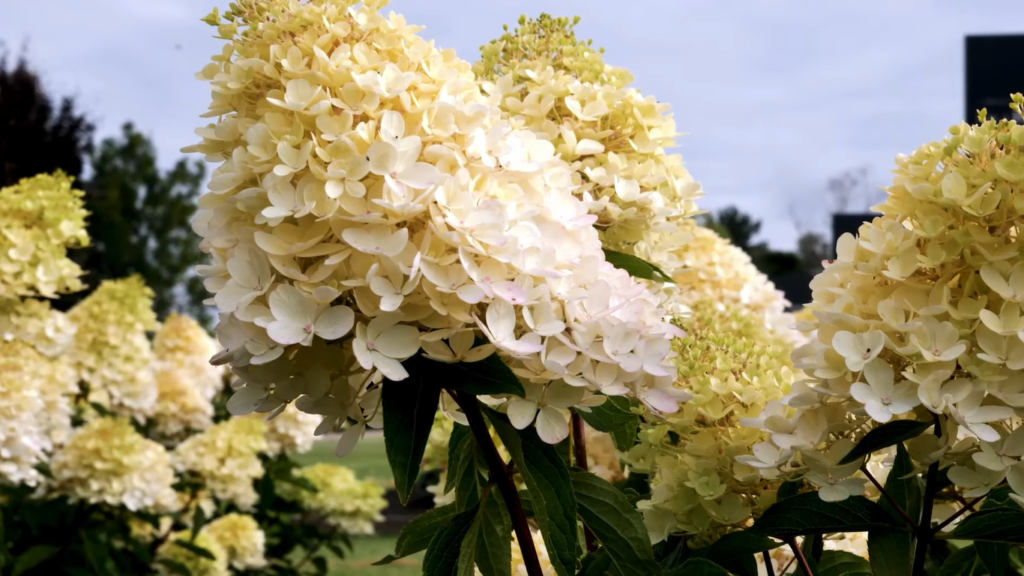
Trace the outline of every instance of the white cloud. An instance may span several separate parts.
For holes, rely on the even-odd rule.
[[[578,32],[606,49],[607,61],[631,69],[639,89],[673,105],[679,129],[687,133],[679,147],[691,171],[709,192],[702,206],[712,208],[735,204],[765,220],[763,233],[775,246],[790,247],[796,236],[788,214],[793,203],[812,211],[828,178],[850,168],[868,164],[876,185],[883,186],[894,155],[940,137],[962,114],[963,38],[965,34],[1007,32],[1024,19],[1024,5],[988,0],[963,3],[924,0],[837,2],[807,0],[770,2],[639,0],[629,4],[607,0],[527,0],[496,2],[472,0],[394,0],[389,8],[405,14],[409,22],[426,25],[425,36],[473,61],[481,44],[500,33],[502,23],[513,24],[522,12],[533,16],[543,11],[584,17]],[[192,142],[208,97],[206,86],[192,76],[221,45],[199,19],[213,7],[208,0],[112,0],[84,3],[74,0],[49,0],[42,11],[36,3],[1,0],[0,38],[16,50],[25,39],[31,40],[30,55],[56,93],[77,93],[84,108],[94,115],[104,136],[115,132],[123,121],[131,120],[156,140],[162,163],[168,165],[180,156],[177,149]]]

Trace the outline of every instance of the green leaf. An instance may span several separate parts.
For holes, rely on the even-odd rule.
[[[802,478],[797,480],[783,482],[778,489],[776,500],[779,501],[789,498],[798,494],[803,486],[803,482]]]
[[[181,563],[167,558],[160,558],[156,560],[156,562],[166,567],[171,573],[183,576],[192,576],[191,572],[188,567]]]
[[[316,575],[321,576],[327,574],[328,570],[328,563],[326,558],[322,556],[316,556],[311,559],[311,561],[314,565],[316,569]]]
[[[1010,563],[1009,558],[1011,546],[1006,543],[997,543],[993,542],[975,541],[974,547],[981,562],[990,574],[997,575],[1004,575],[1009,568]]]
[[[766,535],[781,538],[796,536],[845,532],[867,531],[880,528],[889,528],[902,529],[903,527],[895,524],[889,514],[877,504],[861,496],[854,496],[839,502],[826,502],[821,500],[817,492],[809,492],[799,494],[773,504],[755,522],[751,530]]]
[[[456,506],[454,503],[432,509],[418,516],[408,523],[401,531],[396,542],[394,553],[373,564],[382,565],[387,564],[399,558],[405,557],[426,549],[433,538],[443,526],[452,520],[457,513]]]
[[[981,576],[987,573],[973,546],[966,546],[953,553],[942,565],[937,576]]]
[[[590,412],[580,410],[576,411],[589,425],[599,431],[609,433],[616,448],[624,452],[632,448],[635,443],[640,419],[639,415],[630,410],[637,403],[623,396],[607,396],[604,403],[596,407],[592,407]]]
[[[621,575],[654,575],[661,571],[655,560],[649,537],[641,516],[637,510],[631,506],[625,495],[609,483],[593,474],[575,468],[571,473],[572,485],[575,492],[578,514],[607,552]]]
[[[479,515],[481,519],[480,534],[477,540],[476,553],[476,563],[478,568],[483,576],[511,576],[511,552],[510,543],[512,539],[512,527],[511,520],[502,496],[498,490],[492,489]]]
[[[910,420],[896,420],[881,425],[869,431],[853,449],[841,460],[839,464],[845,464],[853,462],[862,457],[877,451],[917,437],[925,431],[933,426],[933,422],[926,422]]]
[[[672,283],[672,278],[657,266],[641,259],[635,256],[611,250],[605,248],[604,250],[606,261],[615,267],[627,271],[632,277],[656,281]]]
[[[519,379],[497,354],[492,354],[483,360],[476,362],[445,363],[428,360],[431,372],[438,380],[445,387],[475,395],[485,395],[508,394],[519,397],[525,397],[525,391]]]
[[[445,494],[455,488],[456,494],[456,506],[458,511],[462,511],[478,502],[483,488],[486,483],[486,467],[482,461],[481,455],[468,426],[455,424],[449,440],[448,461],[448,470],[446,478]]]
[[[612,561],[606,550],[601,548],[593,553],[587,555],[582,559],[580,570],[576,576],[604,576],[612,570]]]
[[[423,560],[423,576],[453,576],[457,574],[461,549],[463,541],[473,524],[477,513],[477,508],[472,508],[456,515],[444,526],[439,530],[431,540]]]
[[[911,533],[890,529],[876,529],[868,532],[868,547],[871,567],[875,576],[903,576],[910,574],[914,539]],[[918,476],[903,478],[913,471],[913,464],[902,443],[898,443],[896,457],[892,468],[888,475],[884,489],[909,516],[916,521],[921,517],[922,491],[921,482]],[[888,499],[881,496],[878,500],[880,506],[888,512],[896,523],[905,522]]]
[[[193,517],[189,543],[194,543],[200,531],[207,521],[205,512],[202,506],[196,506],[196,508]]]
[[[420,357],[413,357],[404,363],[411,378],[397,382],[386,381],[382,387],[382,400],[385,446],[388,460],[393,473],[396,491],[402,504],[407,503],[418,474],[429,435],[440,400],[441,382],[431,377],[426,365],[428,362]]]
[[[666,573],[666,576],[729,576],[726,570],[709,560],[700,558],[691,558],[676,568]]]
[[[542,441],[532,426],[520,431],[515,429],[504,415],[487,409],[487,415],[499,437],[511,456],[530,494],[533,512],[542,534],[552,565],[559,576],[571,576],[574,572],[578,548],[577,507],[571,478],[568,468],[553,446]]]
[[[183,548],[196,555],[211,560],[217,560],[214,554],[205,548],[184,540],[174,540],[173,544],[182,548]]]
[[[822,552],[821,556],[818,562],[814,576],[872,576],[872,571],[868,560],[846,551],[828,550]],[[908,572],[902,576],[907,576]]]
[[[980,510],[987,510],[996,508],[1021,509],[1020,505],[1014,500],[1010,496],[1013,492],[1009,485],[1002,485],[994,489],[987,494],[983,502],[981,503]]]
[[[17,557],[14,563],[12,575],[18,576],[35,567],[52,557],[61,549],[57,546],[45,545],[36,545],[31,547]],[[5,542],[0,545],[6,545]]]
[[[1015,544],[1024,544],[1024,510],[1007,508],[995,508],[977,512],[966,517],[947,537],[948,539],[965,540],[978,540],[992,542],[1003,542]]]
[[[757,563],[755,555],[780,547],[783,543],[765,536],[747,531],[738,531],[725,534],[717,540],[707,549],[706,558],[712,561],[739,576],[757,576]]]

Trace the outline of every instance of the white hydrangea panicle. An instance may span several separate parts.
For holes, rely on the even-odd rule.
[[[227,576],[232,573],[229,569],[229,555],[221,543],[205,531],[200,531],[193,541],[190,530],[183,530],[172,534],[156,550],[156,561],[153,566],[157,574],[168,576],[179,573],[168,566],[175,565],[182,567],[190,574],[208,576]],[[209,552],[212,558],[207,558],[174,543],[179,540],[183,542],[188,542]],[[168,562],[159,562],[163,560]]]
[[[604,64],[601,52],[575,37],[573,29],[576,21],[542,15],[537,19],[520,19],[518,27],[481,48],[482,60],[474,65],[491,102],[512,119],[513,125],[526,127],[535,132],[537,144],[553,148],[558,156],[570,165],[574,194],[584,203],[607,248],[636,255],[674,272],[681,264],[667,248],[676,246],[685,239],[677,227],[698,211],[695,202],[703,192],[684,167],[681,156],[667,151],[675,147],[676,127],[668,105],[627,86],[633,79],[627,71]]]
[[[153,351],[146,332],[156,329],[156,318],[152,308],[153,293],[136,275],[125,279],[105,281],[91,294],[71,309],[67,318],[76,325],[77,331],[70,357],[81,381],[88,388],[88,401],[98,403],[121,415],[143,420],[151,414],[157,400],[157,388],[153,372]]]
[[[27,297],[55,298],[58,294],[77,291],[84,287],[79,278],[83,272],[79,266],[66,257],[67,248],[87,246],[89,241],[85,228],[85,211],[82,201],[83,192],[72,188],[72,179],[59,171],[52,175],[45,174],[23,179],[15,185],[0,189],[0,285],[0,300]]]
[[[264,474],[264,469],[258,455],[267,452],[266,425],[259,420],[250,418],[233,418],[217,424],[205,431],[189,437],[175,448],[171,454],[171,459],[177,472],[196,474],[201,479],[206,490],[217,499],[231,502],[243,510],[250,510],[259,499],[252,483]]]
[[[674,387],[670,339],[681,332],[664,319],[665,298],[607,262],[586,200],[574,194],[573,168],[558,158],[554,145],[530,130],[519,129],[481,91],[468,63],[418,37],[399,15],[381,16],[376,4],[337,0],[304,4],[244,1],[225,14],[220,34],[231,43],[199,74],[214,90],[209,115],[220,120],[197,132],[204,140],[188,149],[219,163],[193,225],[212,263],[200,269],[220,314],[217,332],[223,348],[214,362],[230,364],[239,381],[229,407],[234,413],[271,412],[288,403],[323,418],[318,433],[338,430],[352,421],[338,448],[342,454],[370,427],[381,426],[380,386],[409,377],[403,362],[423,351],[439,361],[479,361],[494,350],[523,379],[539,387],[573,385],[577,405],[586,408],[597,392],[634,395],[657,411],[674,411],[683,395]],[[563,434],[561,426],[553,426],[545,437],[553,441]],[[488,343],[474,347],[477,336]]]
[[[77,429],[67,444],[55,452],[49,463],[53,478],[46,486],[47,491],[90,503],[124,507],[132,511],[168,512],[177,508],[177,495],[172,487],[176,479],[168,452],[159,444],[144,437],[135,430],[129,421],[121,418],[98,418]]]
[[[41,377],[40,370],[49,361],[25,343],[17,341],[7,342],[0,341],[0,483],[35,485],[43,478],[35,466],[44,462],[52,444],[44,425],[38,417],[47,408],[42,397],[47,383]]]
[[[674,250],[687,269],[676,276],[679,290],[673,298],[686,309],[676,320],[687,332],[673,342],[678,375],[673,385],[692,397],[672,415],[645,415],[637,444],[624,457],[631,470],[651,475],[651,497],[639,503],[650,537],[657,542],[680,532],[707,544],[728,530],[741,527],[764,508],[782,475],[763,470],[778,470],[793,453],[767,442],[770,432],[743,427],[743,422],[766,409],[773,414],[784,407],[779,402],[791,393],[798,374],[788,359],[796,339],[788,326],[793,319],[783,312],[788,303],[742,251],[707,229],[688,221],[680,226],[691,239]]]
[[[359,480],[351,470],[339,465],[324,463],[319,463],[294,470],[295,475],[308,481],[316,487],[316,491],[303,490],[290,483],[280,485],[279,489],[283,497],[296,501],[305,509],[322,517],[325,522],[349,535],[372,535],[375,531],[374,525],[384,519],[381,513],[387,505],[383,486],[372,480]]]
[[[266,537],[264,532],[252,516],[235,513],[230,513],[219,517],[203,527],[201,531],[218,544],[224,551],[229,566],[237,571],[265,568],[268,563],[265,557],[265,545]]]
[[[217,350],[216,343],[194,319],[173,312],[159,327],[153,340],[154,364],[154,377],[158,394],[151,415],[157,432],[168,438],[174,438],[188,431],[200,431],[211,427],[214,411],[212,398],[225,387],[224,370],[210,364],[209,359]]]
[[[895,174],[885,202],[874,208],[882,215],[838,239],[837,256],[813,281],[812,320],[800,323],[812,340],[794,353],[794,364],[808,376],[774,410],[748,423],[770,432],[770,443],[793,454],[785,474],[801,474],[819,486],[821,498],[835,501],[860,492],[863,481],[849,465],[839,465],[835,455],[844,453],[870,430],[896,420],[937,421],[937,431],[908,441],[907,447],[916,471],[938,461],[958,490],[967,497],[982,496],[1008,478],[1017,498],[1024,495],[1018,471],[1024,469],[1016,412],[1024,405],[1024,332],[1020,319],[1024,277],[1022,244],[1024,129],[1014,121],[981,120],[979,124],[953,125],[944,141],[926,144],[908,156],[897,156]],[[1020,111],[1024,97],[1013,95],[1013,107]]]

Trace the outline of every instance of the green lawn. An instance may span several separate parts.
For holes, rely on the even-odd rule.
[[[331,576],[415,576],[421,574],[422,553],[398,560],[386,566],[372,566],[373,563],[393,552],[397,536],[353,537],[353,552],[348,558],[341,561],[328,553],[330,572]],[[390,468],[386,456],[383,437],[378,435],[365,437],[350,454],[343,458],[334,457],[335,442],[327,441],[317,442],[309,453],[292,455],[302,465],[308,465],[320,462],[328,462],[342,465],[352,469],[359,478],[373,478],[389,485],[392,484]]]
[[[380,536],[367,538],[353,538],[353,545],[354,549],[352,555],[344,560],[332,559],[329,565],[331,576],[415,576],[421,574],[422,552],[406,558],[399,559],[389,565],[381,566],[375,566],[371,564],[393,552],[397,536]]]
[[[352,452],[343,458],[334,457],[335,442],[327,441],[322,441],[315,443],[313,448],[309,453],[293,455],[294,459],[303,466],[321,462],[326,462],[342,465],[354,471],[357,476],[364,479],[374,478],[388,485],[392,484],[392,476],[386,455],[383,436],[376,435],[366,437],[356,446]]]

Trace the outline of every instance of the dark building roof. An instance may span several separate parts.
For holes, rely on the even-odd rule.
[[[987,108],[989,117],[996,119],[1009,119],[1012,112],[1008,107],[1010,94],[1024,91],[1024,59],[1019,56],[1024,53],[1024,35],[977,35],[965,37],[965,121],[972,123],[977,121],[977,111],[982,108]]]

